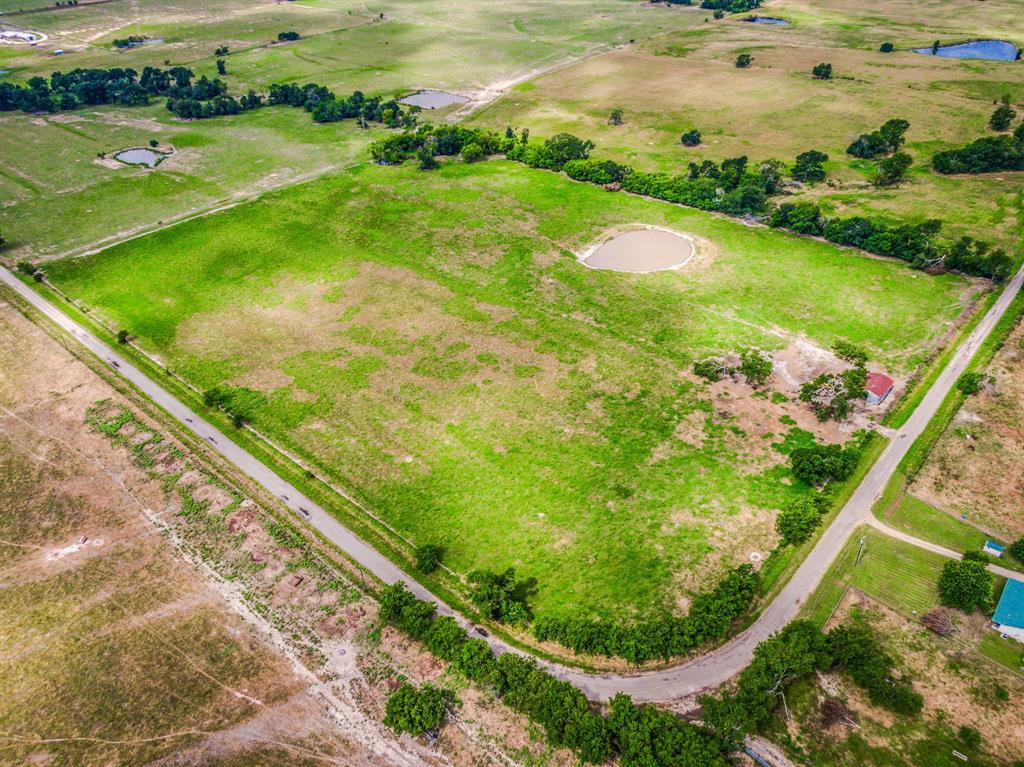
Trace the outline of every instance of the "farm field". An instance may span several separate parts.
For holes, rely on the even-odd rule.
[[[895,263],[667,204],[616,194],[503,161],[447,166],[428,175],[414,169],[364,166],[118,246],[94,256],[51,263],[48,278],[202,390],[215,389],[230,409],[334,479],[413,544],[440,543],[455,572],[512,567],[537,583],[531,602],[538,613],[626,617],[642,612],[671,611],[728,567],[774,546],[774,510],[800,489],[783,464],[795,425],[833,442],[848,439],[854,427],[822,427],[807,410],[783,397],[755,396],[737,385],[699,383],[688,370],[695,358],[755,346],[784,355],[845,340],[864,345],[871,359],[901,377],[924,359],[978,290],[956,275],[928,276]],[[699,254],[680,272],[627,275],[584,269],[573,257],[602,234],[639,221],[693,234]],[[791,274],[802,274],[800,295],[791,290]]]
[[[955,60],[910,53],[910,47],[985,37],[1017,39],[1024,33],[1024,24],[1012,0],[978,3],[951,3],[826,0],[820,3],[780,0],[758,12],[787,19],[789,27],[746,23],[738,15],[715,21],[704,11],[704,23],[639,43],[525,82],[471,118],[470,123],[502,128],[507,124],[527,126],[540,136],[565,131],[591,138],[598,144],[598,156],[628,163],[638,169],[681,173],[689,163],[747,154],[753,162],[776,158],[791,163],[797,154],[814,148],[829,155],[827,182],[790,190],[793,197],[817,200],[826,214],[859,214],[920,220],[937,216],[947,223],[946,235],[969,235],[996,241],[1012,253],[1018,252],[1024,220],[1021,173],[944,177],[930,171],[930,158],[936,152],[991,133],[986,125],[994,103],[1006,94],[1020,114],[1024,100],[1024,67],[1018,62]],[[874,163],[848,156],[844,150],[858,134],[871,131],[893,117],[910,120],[907,149],[915,161],[906,184],[884,190],[873,187]],[[832,80],[812,79],[811,68],[822,61],[833,64]],[[682,132],[700,129],[703,144],[688,149],[679,142]],[[754,57],[750,68],[738,69],[733,62],[741,52]],[[608,124],[611,109],[622,109],[622,125]],[[878,50],[882,42],[892,42],[897,50],[886,55]]]
[[[343,95],[359,88],[369,95],[400,96],[425,86],[461,91],[475,101],[489,98],[506,82],[600,49],[687,25],[687,16],[661,13],[629,0],[519,4],[513,9],[482,2],[454,5],[441,1],[384,3],[371,14],[364,5],[346,0],[313,0],[303,3],[195,2],[137,4],[116,0],[108,3],[10,17],[10,23],[48,34],[50,39],[36,47],[0,45],[0,78],[15,81],[77,67],[187,66],[198,75],[216,76],[214,49],[225,44],[228,91],[237,96],[252,88],[264,93],[273,82],[318,82]],[[53,115],[0,114],[0,225],[13,258],[46,258],[93,246],[187,215],[365,160],[365,145],[380,133],[356,129],[351,122],[317,125],[303,110],[273,109],[203,121],[178,121],[157,98],[150,107],[94,107]],[[153,138],[176,153],[154,170],[125,167],[109,157],[116,150],[145,145]],[[160,43],[118,51],[110,41],[132,34],[164,40]],[[283,45],[271,45],[278,32],[295,29],[303,38]],[[449,117],[452,108],[424,114],[424,120]],[[57,47],[67,52],[54,58]]]

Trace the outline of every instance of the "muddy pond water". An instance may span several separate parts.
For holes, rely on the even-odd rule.
[[[424,109],[434,109],[468,102],[468,98],[458,94],[434,90],[425,90],[403,98],[398,101],[400,103],[412,106],[418,106]]]
[[[582,263],[591,268],[617,271],[642,273],[674,269],[686,264],[693,257],[694,249],[692,241],[686,236],[662,229],[644,228],[619,235],[587,251],[581,258]]]

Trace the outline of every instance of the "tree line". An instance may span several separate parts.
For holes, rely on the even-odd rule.
[[[567,682],[559,681],[529,658],[511,652],[495,657],[484,640],[469,638],[452,617],[436,617],[434,605],[417,599],[400,583],[385,587],[380,594],[380,616],[384,621],[426,645],[433,654],[446,661],[473,682],[489,688],[510,707],[541,727],[550,746],[571,748],[583,764],[601,764],[617,756],[623,767],[726,767],[726,751],[721,742],[706,729],[684,722],[667,712],[648,705],[637,705],[624,693],[613,697],[607,717],[594,709],[580,691]],[[409,691],[388,711],[395,726],[414,726],[417,722],[440,720],[418,714],[424,705]],[[429,700],[436,713],[436,696]]]
[[[770,198],[780,192],[787,169],[783,162],[771,159],[753,166],[745,156],[714,162],[690,163],[685,174],[645,173],[611,160],[590,158],[594,143],[568,134],[558,134],[539,144],[530,142],[528,129],[517,135],[509,127],[503,136],[485,129],[422,125],[418,130],[385,137],[370,145],[371,157],[380,164],[397,164],[416,157],[422,169],[437,167],[436,156],[458,156],[466,145],[480,146],[485,154],[504,154],[508,159],[536,167],[565,173],[572,179],[736,216],[752,215],[763,219],[769,225],[905,261],[912,267],[936,272],[951,269],[996,280],[1009,276],[1013,263],[1005,251],[968,237],[952,243],[938,238],[943,223],[935,218],[921,223],[905,223],[861,216],[827,218],[814,202],[774,204]],[[850,148],[871,157],[901,146],[907,122],[893,119],[876,132],[880,139],[860,137]],[[822,178],[826,154],[813,151],[801,154],[789,172],[809,181]],[[900,157],[898,151],[886,160]]]
[[[693,599],[687,615],[655,618],[628,626],[581,616],[567,617],[540,616],[533,624],[533,634],[538,641],[555,641],[578,652],[623,658],[634,664],[660,658],[666,660],[686,653],[707,642],[726,638],[734,621],[750,609],[758,590],[759,576],[750,564],[744,564],[728,572],[714,589],[700,593]]]

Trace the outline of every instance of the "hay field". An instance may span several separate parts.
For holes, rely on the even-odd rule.
[[[202,389],[224,387],[233,408],[349,490],[415,544],[441,542],[455,571],[513,566],[538,581],[537,612],[587,611],[620,617],[641,610],[675,609],[678,598],[715,579],[723,568],[774,545],[774,510],[798,488],[783,465],[791,419],[831,440],[848,439],[850,430],[827,432],[798,404],[723,387],[711,390],[688,373],[694,358],[753,345],[778,352],[799,342],[826,347],[839,338],[866,345],[873,359],[904,376],[938,343],[976,289],[956,276],[929,277],[896,264],[667,204],[620,195],[504,161],[448,166],[435,173],[365,166],[119,246],[96,256],[52,263],[49,278]],[[699,254],[681,271],[627,276],[585,269],[574,256],[603,233],[639,221],[693,234]],[[801,292],[793,292],[793,274],[801,274]]]

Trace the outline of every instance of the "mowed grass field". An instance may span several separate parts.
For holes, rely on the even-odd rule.
[[[49,278],[202,389],[222,387],[235,410],[339,483],[416,544],[440,543],[455,571],[513,566],[538,581],[533,603],[539,613],[584,611],[613,616],[674,607],[676,598],[714,580],[724,567],[772,546],[774,510],[799,489],[776,449],[788,426],[744,432],[743,402],[715,397],[688,372],[694,358],[751,346],[778,350],[802,335],[824,347],[841,338],[863,345],[893,371],[909,371],[960,314],[970,286],[955,275],[931,277],[890,262],[656,201],[616,194],[511,163],[495,161],[476,165],[450,164],[436,172],[366,166],[273,195],[115,247],[92,257],[55,262],[48,267]],[[631,276],[582,268],[573,256],[608,230],[639,222],[669,227],[695,235],[701,252],[683,271]]]
[[[1024,227],[1022,173],[1004,173],[967,177],[941,177],[929,170],[933,153],[991,133],[986,124],[997,100],[1007,94],[1019,113],[1024,113],[1024,63],[956,60],[911,53],[910,47],[991,37],[1024,43],[1024,18],[1013,0],[939,2],[931,0],[824,0],[820,2],[777,0],[758,12],[790,20],[790,27],[746,23],[734,15],[715,22],[707,12],[699,12],[700,24],[626,47],[524,83],[472,118],[471,122],[501,128],[508,124],[527,126],[538,136],[567,131],[596,140],[599,155],[630,163],[638,169],[684,173],[689,162],[747,154],[753,162],[773,158],[791,162],[797,154],[814,148],[830,155],[828,182],[795,193],[818,200],[828,213],[849,215],[857,213],[917,220],[937,216],[948,223],[948,235],[970,235],[994,241],[1016,253]],[[851,140],[895,117],[910,120],[907,148],[915,162],[908,183],[883,191],[873,188],[874,165],[844,153]],[[701,131],[704,143],[692,149],[680,145],[680,134],[695,127]],[[825,62],[833,64],[833,80],[812,79],[812,66]],[[738,70],[733,62],[741,52],[754,56],[751,68]],[[612,108],[623,109],[623,125],[607,124]],[[893,54],[879,53],[880,44],[889,41],[898,48]]]
[[[186,65],[198,75],[216,76],[214,49],[228,46],[226,83],[236,97],[253,88],[264,94],[273,82],[318,82],[343,95],[358,89],[370,95],[398,96],[426,87],[449,88],[481,99],[500,84],[605,48],[691,24],[690,19],[626,0],[502,4],[399,0],[375,5],[373,11],[352,0],[310,0],[298,3],[180,0],[139,4],[118,0],[108,3],[15,16],[4,22],[46,33],[51,39],[38,46],[0,46],[0,77],[17,82],[79,67],[132,67]],[[316,125],[303,110],[275,109],[206,121],[180,121],[164,110],[164,99],[154,99],[150,108],[93,108],[52,116],[0,113],[0,224],[11,259],[52,257],[126,236],[144,228],[365,159],[365,147],[376,131],[359,131],[349,124]],[[179,153],[153,171],[97,162],[97,154],[147,144],[153,138]],[[114,49],[112,39],[140,34],[164,42],[123,50]],[[271,44],[280,31],[297,30],[303,39],[283,45]],[[423,121],[446,119],[450,110],[424,114]]]

